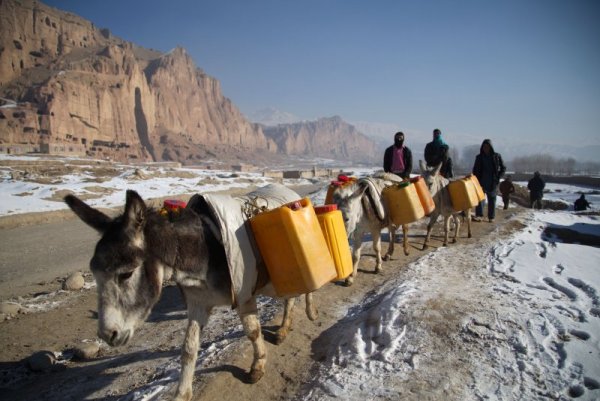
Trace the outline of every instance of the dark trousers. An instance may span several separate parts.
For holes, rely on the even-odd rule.
[[[496,199],[497,195],[495,190],[491,191],[484,191],[487,197],[487,209],[488,219],[495,219],[495,213]],[[484,200],[476,206],[476,217],[483,217],[483,208]]]
[[[534,196],[530,197],[531,207],[531,208],[536,209],[541,209],[543,208],[542,197],[532,197]]]
[[[502,198],[504,207],[503,206],[504,210],[508,209],[510,201],[510,194],[502,194]]]

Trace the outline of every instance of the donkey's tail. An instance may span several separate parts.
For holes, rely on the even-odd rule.
[[[313,295],[314,294],[310,293],[305,294],[306,313],[309,320],[313,321],[317,319],[319,314],[313,302]]]

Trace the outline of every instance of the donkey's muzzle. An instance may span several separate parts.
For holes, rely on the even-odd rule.
[[[111,346],[120,346],[126,344],[129,340],[131,336],[131,331],[129,330],[120,331],[114,330],[103,330],[105,331],[98,330],[98,336],[104,340],[108,344]]]

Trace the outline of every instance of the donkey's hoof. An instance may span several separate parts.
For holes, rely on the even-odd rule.
[[[407,256],[409,256],[409,251],[404,251],[404,255]]]
[[[252,384],[258,382],[263,376],[265,371],[257,369],[252,369],[248,375],[247,380],[248,383]]]
[[[306,313],[309,320],[314,321],[318,319],[319,315],[318,311],[315,309],[310,309],[312,310],[307,310],[307,312]]]
[[[344,285],[348,287],[353,285],[354,279],[351,275],[350,277],[349,277],[344,281]]]
[[[380,274],[382,271],[382,267],[380,266],[376,266],[375,271],[376,274]]]
[[[457,243],[457,239],[453,239],[452,242],[453,243]]]
[[[382,259],[383,261],[387,261],[391,260],[391,255],[387,254],[385,255],[384,255]]]
[[[472,238],[472,234],[470,232],[468,235],[468,238]]]
[[[280,329],[276,332],[275,339],[275,344],[278,345],[282,343],[286,338],[288,334],[288,330],[286,329]]]
[[[429,246],[425,244],[422,246],[422,250],[426,250],[428,247]]]

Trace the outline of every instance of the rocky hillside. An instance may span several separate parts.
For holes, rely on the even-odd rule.
[[[38,152],[61,155],[90,156],[125,161],[157,161],[174,160],[189,164],[218,160],[223,161],[265,163],[272,158],[290,155],[339,157],[346,158],[361,154],[358,149],[369,150],[366,139],[352,131],[341,141],[342,130],[349,128],[340,121],[318,122],[311,128],[285,134],[279,139],[276,134],[264,135],[261,125],[249,123],[233,103],[222,94],[219,81],[200,70],[182,47],[165,54],[140,47],[113,36],[108,29],[99,29],[92,23],[75,15],[52,8],[34,0],[0,0],[0,153]]]
[[[338,116],[327,118],[322,118],[315,121],[301,122],[290,124],[282,124],[272,127],[263,126],[264,133],[277,144],[278,149],[285,154],[294,155],[310,154],[319,157],[343,160],[351,160],[357,162],[374,162],[382,156],[378,154],[376,143],[361,133],[353,126],[345,122]]]

